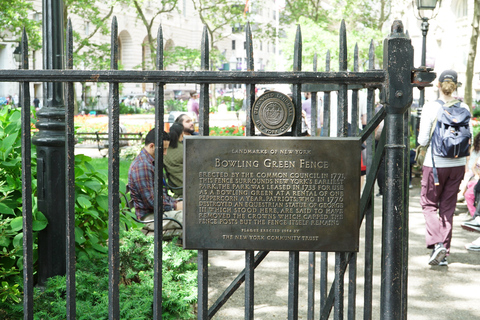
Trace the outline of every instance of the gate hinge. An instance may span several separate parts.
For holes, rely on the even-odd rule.
[[[421,90],[426,87],[430,87],[432,86],[432,82],[436,79],[436,74],[437,73],[433,72],[433,68],[425,67],[420,67],[412,70],[412,83],[414,87],[418,87]]]

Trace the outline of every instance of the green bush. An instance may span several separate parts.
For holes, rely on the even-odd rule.
[[[475,105],[472,111],[472,116],[473,118],[477,118],[480,117],[480,107],[477,103],[476,107]]]
[[[184,101],[172,99],[168,100],[166,100],[165,103],[166,112],[176,111],[187,112],[187,106],[188,100]]]
[[[89,162],[93,159],[84,155],[80,154],[75,156],[75,193],[76,198],[75,207],[75,236],[77,256],[81,257],[83,255],[93,256],[97,252],[107,253],[108,223],[109,206],[108,199],[108,169],[103,170],[99,170]],[[120,223],[130,228],[138,226],[131,217],[135,214],[127,208],[125,201],[122,201],[120,210],[125,214],[120,214]],[[119,184],[119,189],[122,194],[126,189],[126,183],[120,179]]]
[[[120,103],[119,113],[122,114],[133,114],[137,113],[137,109],[132,106],[127,106],[123,103]]]
[[[19,301],[22,293],[19,283],[22,283],[23,255],[23,238],[22,195],[21,122],[21,114],[20,109],[13,109],[9,106],[4,106],[0,111],[0,301],[7,303]],[[32,197],[33,220],[32,224],[34,245],[33,250],[33,258],[35,264],[37,256],[37,249],[36,244],[38,231],[42,230],[47,226],[47,221],[44,215],[37,211],[36,198]],[[32,176],[36,177],[36,157],[35,148],[32,144],[32,157],[31,166]],[[32,178],[32,193],[36,193],[36,180]],[[32,113],[34,116],[34,110],[32,106]]]
[[[120,319],[153,319],[154,259],[153,238],[146,236],[137,230],[121,233],[120,258]],[[196,265],[193,261],[196,255],[196,251],[184,250],[174,245],[174,242],[164,242],[162,259],[163,263],[162,319],[195,319],[194,306],[197,301],[197,286]],[[108,319],[108,260],[105,254],[96,254],[96,256],[79,258],[77,263],[76,282],[76,310],[78,319]],[[66,279],[63,275],[49,278],[45,291],[35,289],[34,298],[34,306],[35,318],[42,319],[64,319],[66,311]],[[21,303],[6,305],[0,304],[0,319],[18,319],[22,317],[23,309]]]
[[[231,103],[232,97],[230,96],[225,95],[220,97],[217,100],[217,104],[220,105],[223,101],[227,106],[228,110],[231,110]],[[235,111],[239,111],[242,107],[243,103],[243,99],[235,99],[234,97],[234,105]],[[218,109],[218,106],[217,107]]]

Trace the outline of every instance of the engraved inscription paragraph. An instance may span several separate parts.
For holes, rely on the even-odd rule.
[[[185,218],[184,247],[194,249],[295,250],[322,251],[358,251],[358,210],[360,191],[360,148],[358,140],[280,138],[257,139],[253,138],[227,139],[208,137],[185,140]]]

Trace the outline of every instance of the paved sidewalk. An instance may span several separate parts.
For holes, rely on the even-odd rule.
[[[465,205],[459,205],[454,221],[452,247],[448,267],[431,266],[427,263],[430,251],[425,248],[424,220],[419,203],[420,178],[413,178],[414,189],[410,189],[410,229],[409,244],[408,319],[425,320],[480,319],[480,253],[466,251],[464,245],[479,237],[480,233],[471,233],[463,230],[460,225],[467,210]],[[255,319],[287,319],[288,283],[288,252],[271,252],[255,271]],[[211,305],[244,267],[244,252],[226,251],[209,251],[209,305]],[[381,233],[381,197],[376,197],[375,202],[375,221],[374,276],[373,319],[380,319]],[[213,319],[244,320],[244,287],[243,284]],[[307,269],[308,253],[300,253],[299,319],[307,319]],[[360,250],[358,255],[357,286],[357,319],[363,319],[363,302],[364,244],[362,227]],[[333,281],[334,254],[329,254],[329,262],[330,266],[329,281]],[[317,254],[316,270],[317,285],[319,276],[320,254]],[[318,301],[315,306],[315,314],[319,313]],[[349,287],[346,282],[345,291]]]

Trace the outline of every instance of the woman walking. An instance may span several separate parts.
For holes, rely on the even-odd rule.
[[[424,105],[421,117],[418,144],[425,146],[430,144],[427,150],[423,167],[423,175],[421,183],[421,197],[420,201],[425,219],[426,229],[426,245],[432,252],[428,262],[431,265],[448,265],[447,258],[449,254],[452,235],[453,218],[460,184],[465,174],[466,156],[452,157],[444,157],[434,154],[432,160],[432,147],[431,138],[432,126],[437,126],[437,120],[443,107],[451,106],[469,110],[468,106],[455,99],[452,95],[457,90],[457,73],[453,70],[446,70],[440,75],[438,86],[440,94],[440,99]],[[434,178],[434,168],[437,172],[438,182]],[[472,136],[472,127],[469,123],[470,137]]]

